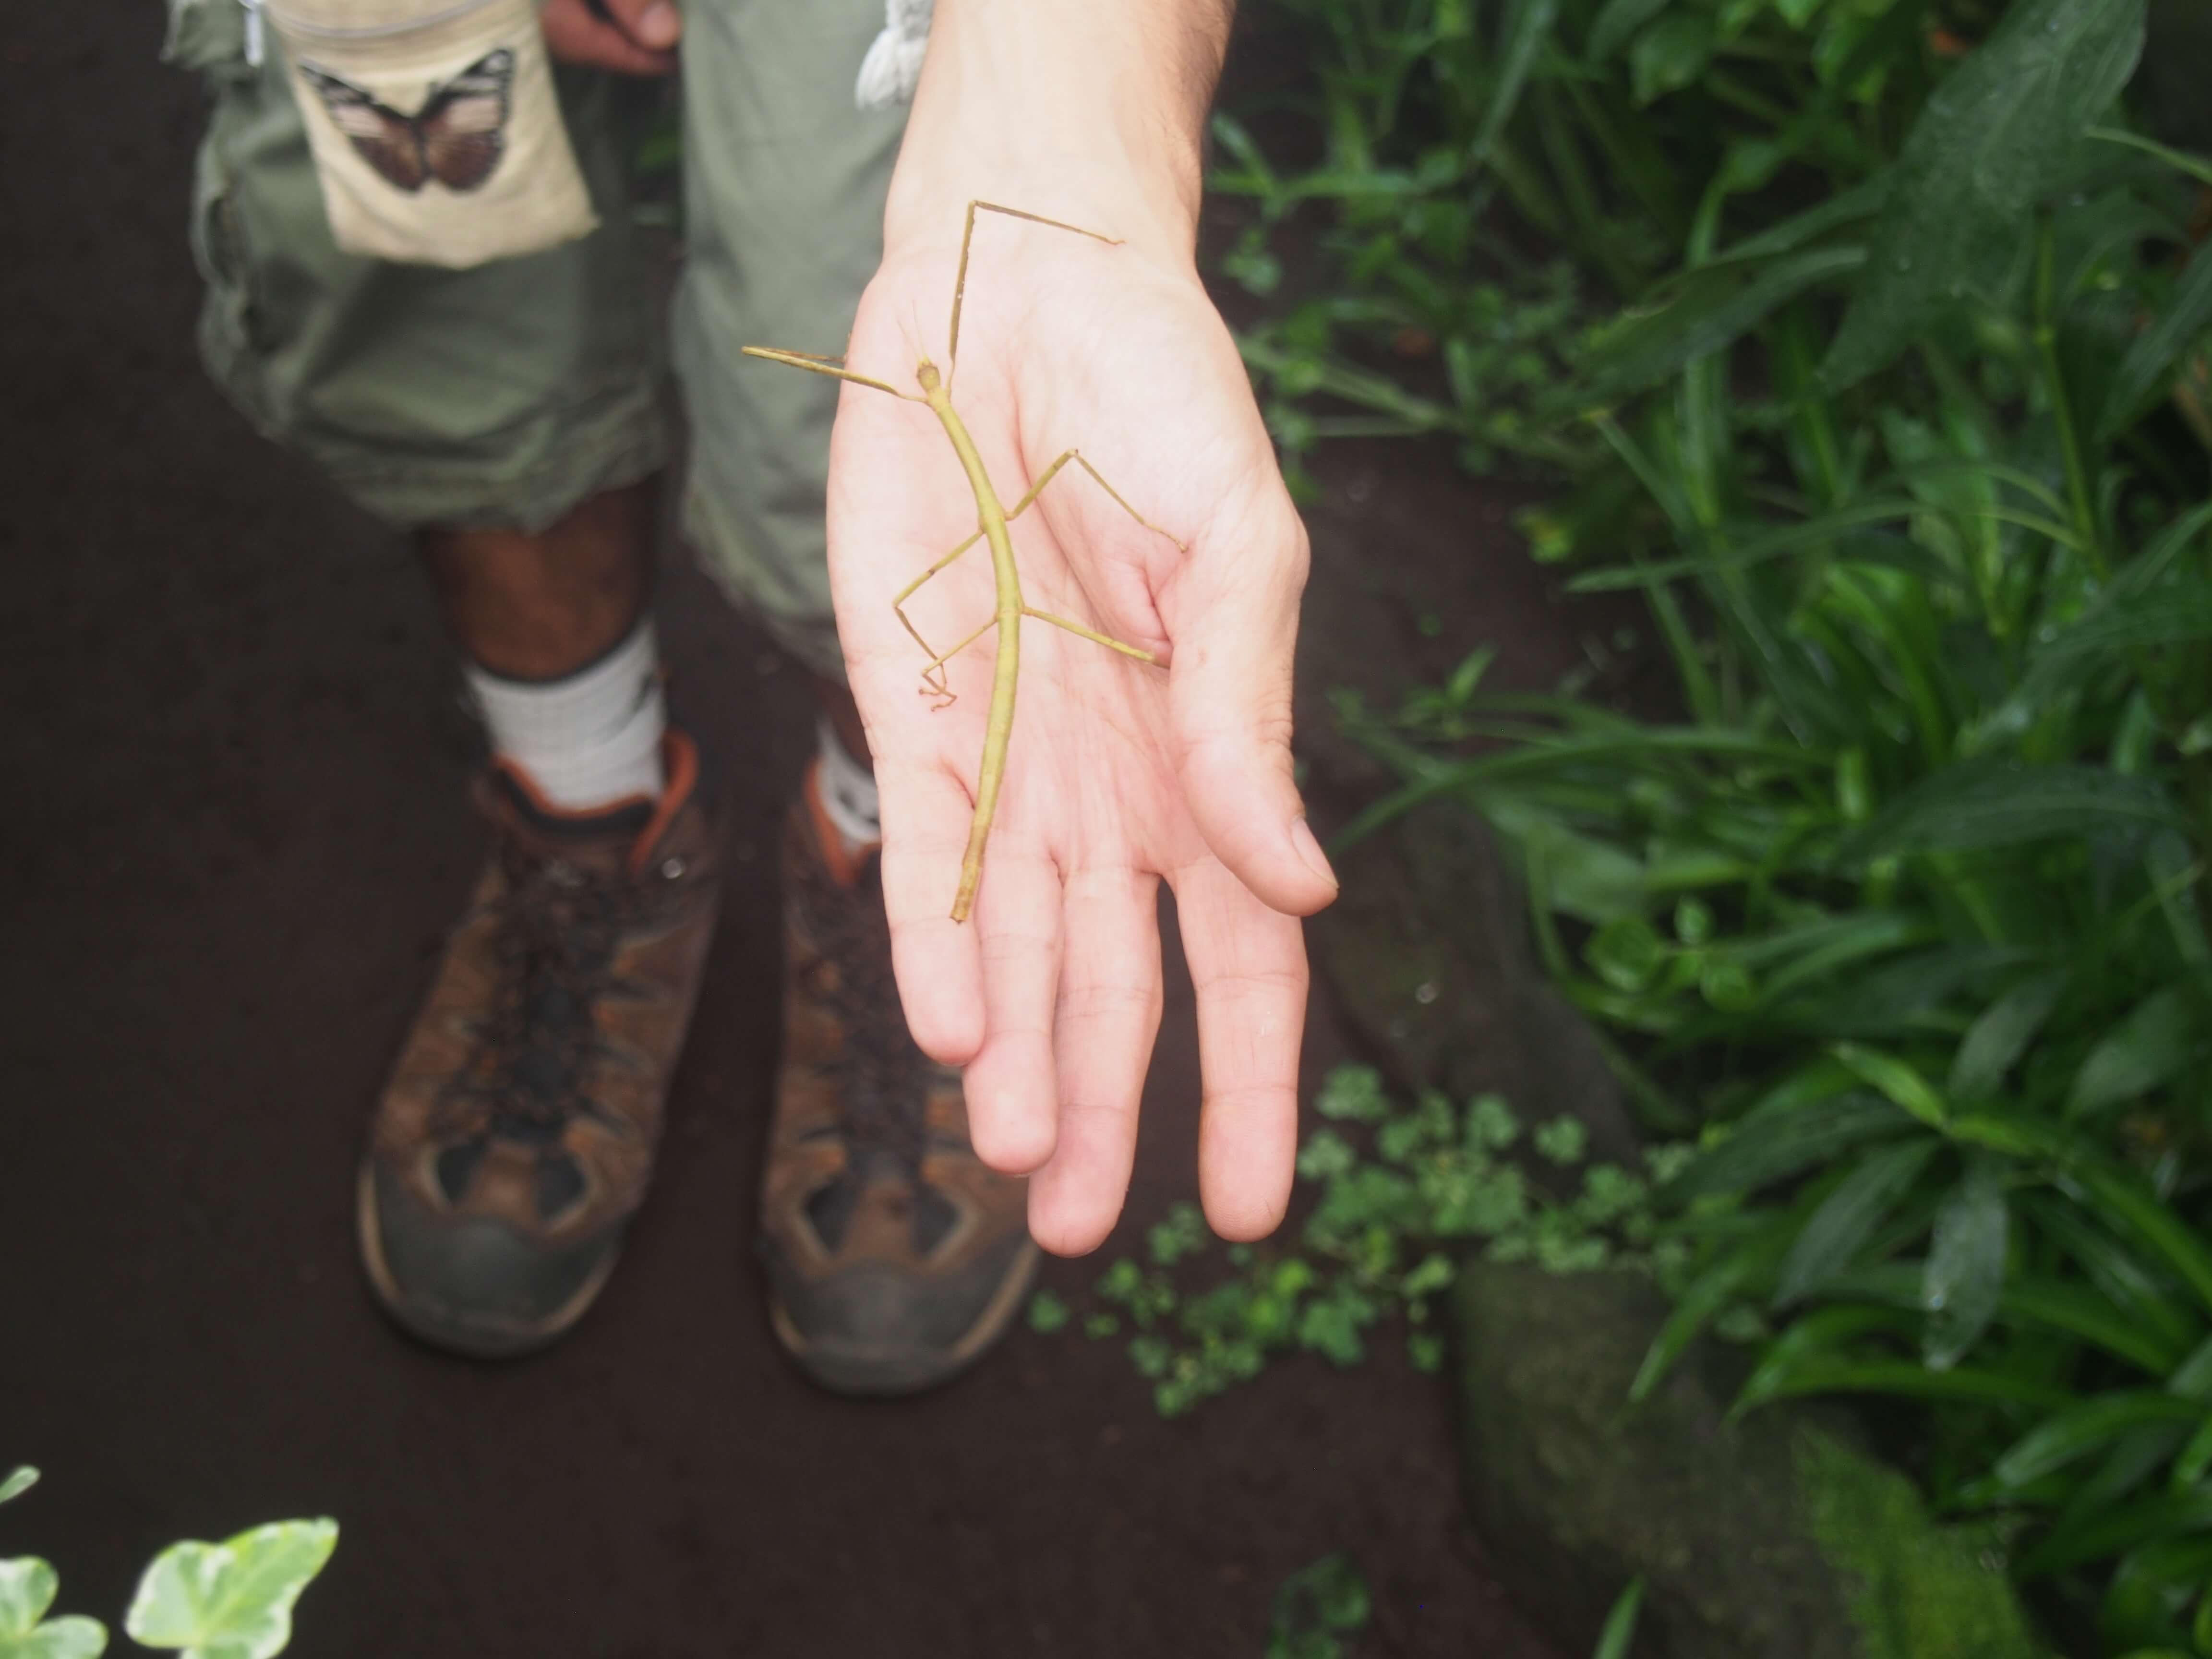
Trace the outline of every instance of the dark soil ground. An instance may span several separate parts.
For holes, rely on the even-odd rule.
[[[957,1387],[902,1404],[852,1405],[812,1391],[779,1357],[749,1248],[780,965],[769,835],[810,738],[804,687],[700,577],[672,559],[659,606],[684,710],[733,784],[736,878],[677,1086],[663,1176],[605,1302],[556,1352],[511,1367],[456,1362],[404,1341],[373,1310],[353,1261],[349,1188],[364,1111],[483,846],[464,799],[477,744],[425,587],[397,543],[251,434],[200,378],[190,344],[197,288],[181,234],[198,92],[155,64],[160,8],[141,3],[17,7],[0,42],[0,714],[10,809],[0,834],[0,1462],[42,1465],[47,1483],[0,1516],[0,1553],[42,1553],[63,1570],[63,1609],[116,1615],[137,1567],[159,1544],[291,1515],[331,1513],[343,1527],[336,1562],[306,1601],[298,1653],[355,1659],[775,1656],[1256,1655],[1276,1584],[1316,1557],[1347,1550],[1371,1583],[1377,1613],[1358,1655],[1534,1659],[1547,1651],[1514,1613],[1461,1511],[1445,1394],[1389,1352],[1355,1371],[1291,1363],[1182,1421],[1159,1421],[1117,1346],[1026,1331]],[[1323,671],[1402,680],[1500,636],[1513,683],[1548,684],[1576,650],[1505,527],[1509,505],[1407,448],[1332,459],[1315,520]],[[1194,1184],[1194,1035],[1176,967],[1121,1250]],[[1322,1012],[1308,1042],[1315,1073],[1342,1053]],[[1046,1281],[1076,1296],[1096,1264],[1053,1263]]]

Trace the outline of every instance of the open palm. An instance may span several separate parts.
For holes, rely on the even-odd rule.
[[[936,1058],[963,1066],[976,1151],[998,1168],[1032,1171],[1030,1228],[1048,1249],[1092,1249],[1113,1225],[1129,1179],[1139,1098],[1162,1007],[1157,884],[1170,882],[1197,990],[1205,1092],[1199,1165],[1207,1213],[1223,1236],[1256,1237],[1279,1222],[1290,1186],[1306,970],[1297,916],[1326,905],[1335,887],[1304,823],[1290,772],[1291,664],[1307,549],[1232,343],[1193,274],[1120,247],[986,216],[975,235],[953,397],[1008,509],[1059,455],[1073,447],[1161,534],[1137,522],[1077,465],[1066,466],[1011,528],[1026,603],[1157,653],[1152,667],[1033,619],[1023,622],[1021,677],[1005,783],[972,921],[951,921],[983,744],[994,641],[988,633],[947,665],[955,703],[938,709],[919,677],[927,659],[891,610],[900,589],[977,527],[976,507],[944,430],[927,407],[847,385],[833,439],[829,521],[832,588],[853,690],[866,721],[883,798],[885,885],[901,994],[916,1041]],[[848,367],[909,391],[921,356],[945,363],[945,318],[958,244],[954,239],[888,257],[860,306]],[[948,649],[992,614],[990,553],[981,543],[908,601],[907,612],[938,650]]]

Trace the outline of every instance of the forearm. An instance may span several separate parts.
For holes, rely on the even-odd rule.
[[[928,53],[891,191],[886,222],[890,241],[935,240],[957,232],[960,209],[974,197],[1098,227],[1164,258],[1190,259],[1201,191],[1200,156],[1204,125],[1227,41],[1230,0],[938,0]]]

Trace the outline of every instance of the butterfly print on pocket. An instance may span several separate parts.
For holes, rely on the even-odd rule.
[[[415,194],[433,179],[457,193],[473,191],[489,180],[503,155],[516,54],[510,48],[490,52],[441,85],[434,86],[419,111],[412,116],[399,114],[363,88],[306,62],[299,65],[339,131],[380,176],[401,191]]]

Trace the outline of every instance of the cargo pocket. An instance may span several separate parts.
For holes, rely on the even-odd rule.
[[[243,84],[254,79],[258,71],[247,58],[247,10],[240,0],[167,0],[167,27],[161,56],[164,64],[203,74],[218,91],[222,86]]]

